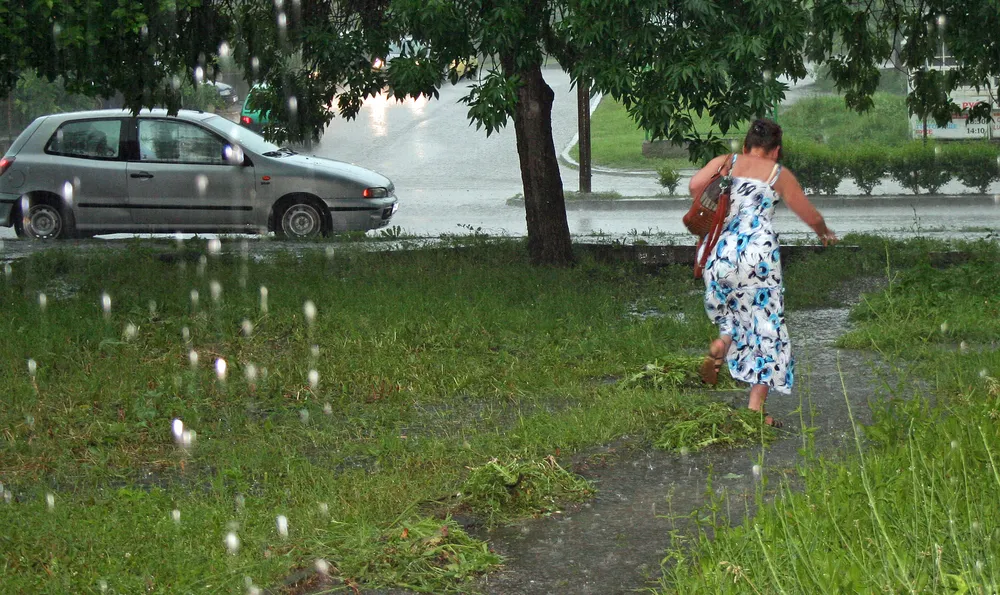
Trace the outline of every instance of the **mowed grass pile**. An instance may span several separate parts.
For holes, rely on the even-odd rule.
[[[701,306],[700,287],[685,266],[653,275],[586,261],[571,270],[531,267],[522,241],[481,242],[458,249],[369,252],[362,245],[288,249],[255,244],[248,258],[233,240],[216,255],[200,240],[182,247],[140,241],[118,249],[66,247],[13,262],[0,281],[4,312],[0,350],[0,483],[8,502],[0,502],[0,584],[9,592],[204,592],[246,593],[249,585],[275,587],[298,570],[320,568],[338,585],[398,585],[429,592],[461,591],[469,578],[497,566],[498,558],[449,518],[456,509],[502,520],[506,512],[492,507],[484,512],[460,494],[472,469],[517,460],[541,470],[562,470],[551,457],[630,434],[654,443],[679,411],[692,418],[707,400],[698,387],[616,382],[671,354],[701,352],[712,332]],[[558,474],[535,482],[568,493],[587,492],[586,485],[566,486]],[[559,503],[539,493],[545,507],[512,512],[539,515]]]
[[[774,504],[763,505],[737,529],[707,522],[692,548],[680,547],[667,558],[669,569],[660,593],[843,593],[847,592],[994,593],[1000,588],[1000,365],[1000,249],[994,241],[959,245],[973,257],[968,262],[948,269],[933,269],[925,263],[886,272],[890,282],[884,291],[867,297],[853,312],[856,329],[841,340],[843,346],[877,351],[894,366],[882,400],[874,404],[874,424],[857,430],[854,456],[815,458],[799,469],[801,492],[782,484]],[[897,254],[889,251],[888,262],[893,263]]]

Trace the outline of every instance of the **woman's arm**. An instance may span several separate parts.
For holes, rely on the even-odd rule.
[[[792,172],[786,168],[782,168],[778,178],[773,187],[781,196],[792,211],[818,235],[824,246],[837,243],[838,239],[835,233],[828,228],[823,217],[805,195],[800,185]]]
[[[719,169],[727,159],[732,157],[728,155],[723,155],[715,158],[710,161],[691,178],[689,185],[689,190],[692,197],[696,197],[700,196]]]

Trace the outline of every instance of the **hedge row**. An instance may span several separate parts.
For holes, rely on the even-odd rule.
[[[807,193],[835,194],[843,179],[852,179],[865,194],[870,194],[882,179],[889,177],[917,195],[921,192],[936,193],[942,186],[954,179],[985,194],[991,184],[1000,180],[1000,146],[986,142],[957,142],[932,144],[916,141],[896,146],[872,144],[860,144],[847,148],[832,149],[820,143],[785,140],[783,161],[794,173]]]

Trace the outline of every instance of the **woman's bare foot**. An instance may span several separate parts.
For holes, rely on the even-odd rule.
[[[727,347],[725,343],[722,339],[716,339],[711,342],[709,349],[709,353],[703,361],[699,369],[699,373],[702,380],[705,384],[714,386],[718,381],[718,375],[721,368]]]
[[[764,417],[764,422],[765,424],[774,428],[783,428],[783,423],[769,415]]]

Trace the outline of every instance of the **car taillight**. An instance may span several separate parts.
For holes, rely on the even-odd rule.
[[[251,117],[247,116],[241,116],[240,119],[241,124],[246,125],[248,125],[252,123]]]
[[[372,187],[364,189],[363,194],[363,198],[369,199],[376,198],[384,198],[388,196],[388,190],[383,187]]]
[[[0,158],[0,175],[2,175],[10,166],[14,161],[13,157],[7,158],[9,157]]]

